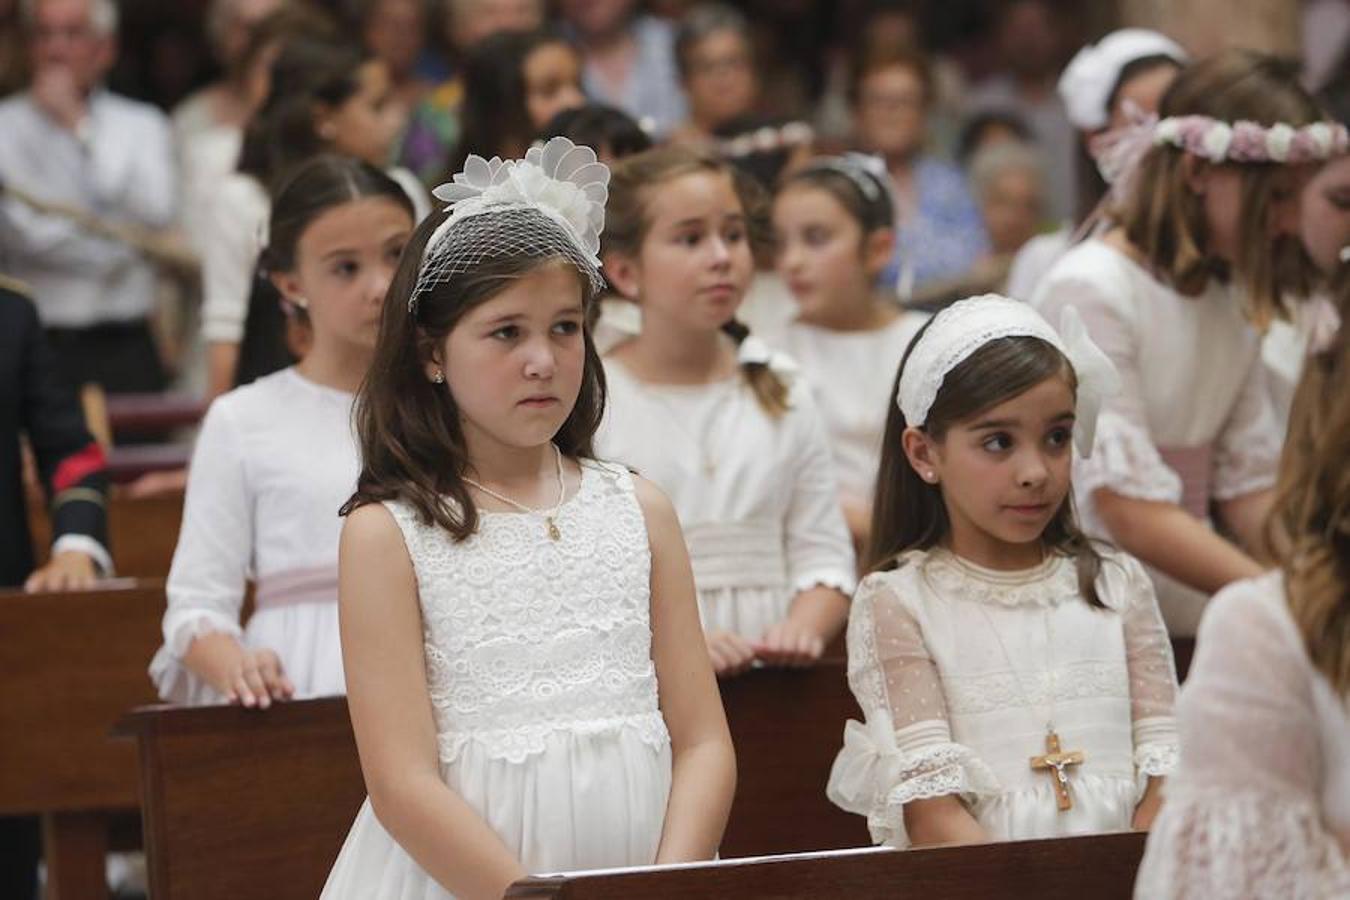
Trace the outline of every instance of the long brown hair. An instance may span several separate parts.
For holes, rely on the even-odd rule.
[[[356,491],[340,510],[342,516],[365,504],[398,499],[414,507],[423,522],[444,528],[455,540],[464,540],[477,530],[478,512],[463,477],[470,461],[457,405],[447,386],[434,384],[426,377],[425,364],[464,315],[508,287],[513,281],[548,264],[564,260],[543,241],[528,247],[517,240],[515,253],[485,258],[471,269],[419,294],[414,311],[408,310],[428,238],[449,215],[441,209],[428,216],[418,227],[404,251],[385,300],[374,359],[356,400],[355,414],[363,465]],[[602,367],[588,326],[583,328],[585,362],[580,390],[574,408],[552,440],[565,456],[575,459],[594,459],[593,438],[603,415],[606,393]],[[594,301],[587,278],[577,271],[585,308]],[[540,212],[532,228],[561,229]],[[477,225],[491,221],[491,213],[476,217]]]
[[[1290,425],[1282,459],[1275,504],[1267,530],[1284,574],[1287,603],[1316,669],[1323,673],[1341,696],[1350,692],[1350,441],[1350,341],[1345,325],[1329,348],[1309,356],[1295,396]],[[1350,265],[1342,264],[1335,288],[1343,321],[1350,321]]]
[[[722,174],[730,179],[747,217],[747,225],[753,232],[756,212],[763,204],[750,185],[727,163],[710,153],[680,145],[671,145],[646,151],[623,159],[612,168],[602,246],[604,253],[615,253],[637,260],[651,225],[647,210],[650,193],[663,183],[688,174],[703,173]],[[761,407],[770,415],[776,417],[783,415],[788,408],[789,387],[766,363],[741,363],[741,373]],[[739,344],[750,334],[747,326],[733,319],[722,328]]]
[[[1069,361],[1054,347],[1039,338],[1020,336],[991,340],[946,374],[922,428],[933,440],[942,441],[949,428],[1022,393],[1052,377],[1065,377],[1076,391],[1076,379]],[[942,543],[950,533],[951,526],[940,486],[925,482],[913,468],[903,449],[903,435],[908,425],[897,403],[891,402],[885,429],[873,507],[869,544],[864,559],[869,573],[894,568],[900,554],[913,549],[928,550]],[[1081,594],[1091,606],[1103,607],[1095,586],[1104,559],[1076,524],[1071,492],[1043,531],[1041,541],[1045,550],[1074,558]],[[913,351],[933,320],[929,320],[913,339],[902,360],[890,396],[897,396],[900,379]]]
[[[1199,293],[1213,277],[1226,277],[1229,268],[1207,253],[1208,234],[1202,200],[1186,184],[1185,152],[1168,144],[1151,148],[1141,161],[1133,192],[1110,214],[1155,268],[1184,293]],[[1315,100],[1299,85],[1297,64],[1250,50],[1231,49],[1184,68],[1161,100],[1159,117],[1200,115],[1231,123],[1243,119],[1267,126],[1282,122],[1298,128],[1324,118]],[[1264,327],[1274,317],[1288,317],[1285,296],[1305,296],[1312,276],[1310,264],[1297,238],[1280,238],[1273,247],[1267,229],[1276,163],[1224,163],[1242,173],[1240,251],[1231,268],[1248,293],[1248,314],[1256,325]]]

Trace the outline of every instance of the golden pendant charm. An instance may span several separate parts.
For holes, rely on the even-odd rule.
[[[557,542],[561,537],[561,533],[553,518],[547,517],[548,535],[551,540]]]

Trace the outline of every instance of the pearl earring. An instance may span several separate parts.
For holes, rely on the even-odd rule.
[[[932,483],[936,483],[936,474],[931,470],[929,470],[924,473],[924,478],[927,482]]]

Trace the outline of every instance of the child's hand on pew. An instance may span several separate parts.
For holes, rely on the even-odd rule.
[[[705,635],[708,651],[715,673],[719,678],[735,676],[748,670],[754,664],[756,653],[750,643],[734,633],[723,631],[707,631]]]
[[[195,637],[183,661],[203,678],[230,703],[237,703],[247,707],[268,708],[273,700],[287,700],[292,698],[295,690],[275,652],[268,649],[247,650],[232,634],[214,632]]]
[[[766,665],[784,667],[806,667],[815,664],[822,656],[825,645],[824,639],[815,628],[789,617],[768,630],[760,641],[752,645],[756,658]]]
[[[92,557],[85,553],[75,550],[67,550],[54,554],[48,563],[32,573],[25,583],[25,590],[31,593],[44,592],[53,592],[88,589],[98,580],[98,567]]]

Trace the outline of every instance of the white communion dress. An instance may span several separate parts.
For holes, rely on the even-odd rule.
[[[753,641],[786,617],[796,593],[820,585],[850,593],[856,584],[854,554],[840,504],[826,434],[805,382],[781,368],[782,376],[791,381],[788,410],[777,418],[764,411],[743,375],[704,385],[647,384],[610,356],[604,361],[610,401],[595,444],[600,455],[627,465],[666,491],[675,507],[688,544],[704,629],[729,631]],[[770,357],[767,347],[751,336],[741,346],[742,363],[754,353]],[[775,356],[770,366],[784,365]]]
[[[854,599],[848,629],[849,682],[867,721],[849,721],[826,789],[832,802],[865,817],[875,843],[909,847],[902,808],[910,801],[957,794],[993,840],[1053,837],[1127,829],[1150,776],[1164,776],[1174,768],[1177,750],[1173,709],[1176,680],[1170,645],[1147,574],[1132,557],[1108,554],[1095,584],[1106,609],[1093,608],[1081,597],[1075,561],[1055,554],[1030,571],[1001,572],[978,567],[942,549],[904,553],[896,569],[867,576]],[[1049,722],[1066,752],[1081,751],[1084,761],[1068,769],[1069,810],[1060,810],[1050,772],[1032,768],[1031,759],[1046,753]]]
[[[352,417],[354,395],[310,381],[294,368],[287,368],[223,395],[211,404],[192,456],[180,533],[166,587],[168,605],[163,621],[164,644],[151,662],[150,675],[164,701],[193,705],[223,702],[223,697],[182,663],[193,638],[215,631],[233,635],[249,648],[275,651],[299,698],[345,694],[337,610],[337,557],[342,521],[337,512],[355,489],[360,467]],[[255,582],[255,612],[244,627],[240,621],[248,581]]]
[[[1282,574],[1275,572],[1228,586],[1215,597],[1201,622],[1195,658],[1177,704],[1181,751],[1177,774],[1167,783],[1163,807],[1152,828],[1135,887],[1139,900],[1178,898],[1225,900],[1350,897],[1350,704],[1313,665],[1287,605]]]
[[[658,848],[671,781],[671,743],[658,703],[656,674],[651,656],[650,603],[651,554],[644,519],[629,472],[618,466],[586,462],[578,492],[563,505],[556,520],[561,538],[551,542],[539,515],[480,511],[479,530],[460,544],[438,527],[421,522],[410,505],[386,503],[402,532],[416,575],[423,626],[427,681],[437,732],[442,778],[485,820],[530,873],[653,864]],[[423,870],[387,832],[368,801],[361,807],[321,896],[327,900],[443,900],[452,896]]]
[[[1122,390],[1103,404],[1091,457],[1075,457],[1073,483],[1084,530],[1095,537],[1112,538],[1097,510],[1094,494],[1102,488],[1124,497],[1175,504],[1206,522],[1212,502],[1233,500],[1270,489],[1274,484],[1284,436],[1270,396],[1259,336],[1246,319],[1240,289],[1212,278],[1204,293],[1185,297],[1111,245],[1094,237],[1069,249],[1040,282],[1033,302],[1051,323],[1058,323],[1064,307],[1075,307],[1095,343],[1109,356],[1122,377]],[[1165,619],[1173,635],[1193,635],[1208,596],[1150,568]]]
[[[835,331],[800,322],[791,322],[778,334],[766,334],[765,340],[794,360],[811,386],[813,396],[829,436],[836,477],[843,497],[870,508],[879,464],[886,419],[892,402],[895,378],[905,351],[929,316],[920,312],[906,311],[883,328],[864,331]]]

